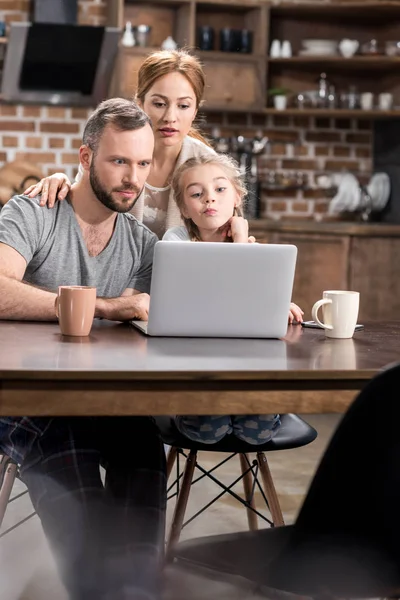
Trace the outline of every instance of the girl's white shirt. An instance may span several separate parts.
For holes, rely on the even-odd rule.
[[[173,227],[167,230],[162,239],[164,241],[190,241],[189,233],[185,226],[181,226],[177,227]]]

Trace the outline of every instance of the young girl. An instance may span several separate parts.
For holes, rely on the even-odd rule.
[[[241,215],[242,204],[246,191],[237,163],[226,155],[210,155],[189,159],[176,170],[172,182],[172,189],[185,226],[170,228],[162,239],[169,241],[181,241],[251,243],[255,241],[249,234],[247,221]],[[192,440],[210,444],[217,443],[226,435],[232,433],[241,440],[254,445],[260,445],[269,441],[276,433],[280,426],[280,417],[277,413],[268,415],[212,416],[176,416],[176,425],[180,432]],[[303,310],[291,302],[289,314],[289,322],[302,321]]]

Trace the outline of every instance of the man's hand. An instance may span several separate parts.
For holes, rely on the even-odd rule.
[[[126,321],[136,319],[144,321],[148,321],[148,316],[150,300],[149,294],[145,293],[139,293],[132,295],[125,295],[118,298],[98,298],[96,302],[96,307],[95,316],[98,317],[110,320],[119,321]]]
[[[130,299],[132,303],[132,315],[129,319],[136,319],[144,321],[148,320],[149,307],[150,303],[150,298],[149,294],[145,293],[141,293],[133,296]]]

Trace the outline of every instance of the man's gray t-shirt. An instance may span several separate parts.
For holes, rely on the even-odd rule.
[[[117,214],[113,235],[105,249],[97,256],[90,256],[72,206],[68,199],[56,203],[55,208],[39,207],[40,197],[32,199],[22,196],[15,196],[3,208],[0,213],[0,241],[15,249],[28,262],[23,281],[56,293],[58,285],[73,285],[92,286],[97,288],[97,297],[120,297],[126,288],[133,288],[141,292],[149,293],[150,287],[154,246],[158,238],[145,226],[129,213]]]

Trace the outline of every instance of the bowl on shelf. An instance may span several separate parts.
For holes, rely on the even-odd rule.
[[[352,57],[357,51],[359,47],[359,41],[354,39],[351,39],[345,38],[340,41],[339,46],[340,53],[341,53],[343,57],[348,58]]]
[[[391,57],[400,56],[400,41],[386,41],[385,44],[385,51],[386,55]]]
[[[309,56],[326,55],[337,55],[337,49],[338,43],[336,40],[322,39],[306,39],[302,41],[303,48],[300,50],[299,54],[304,56],[309,55]]]

